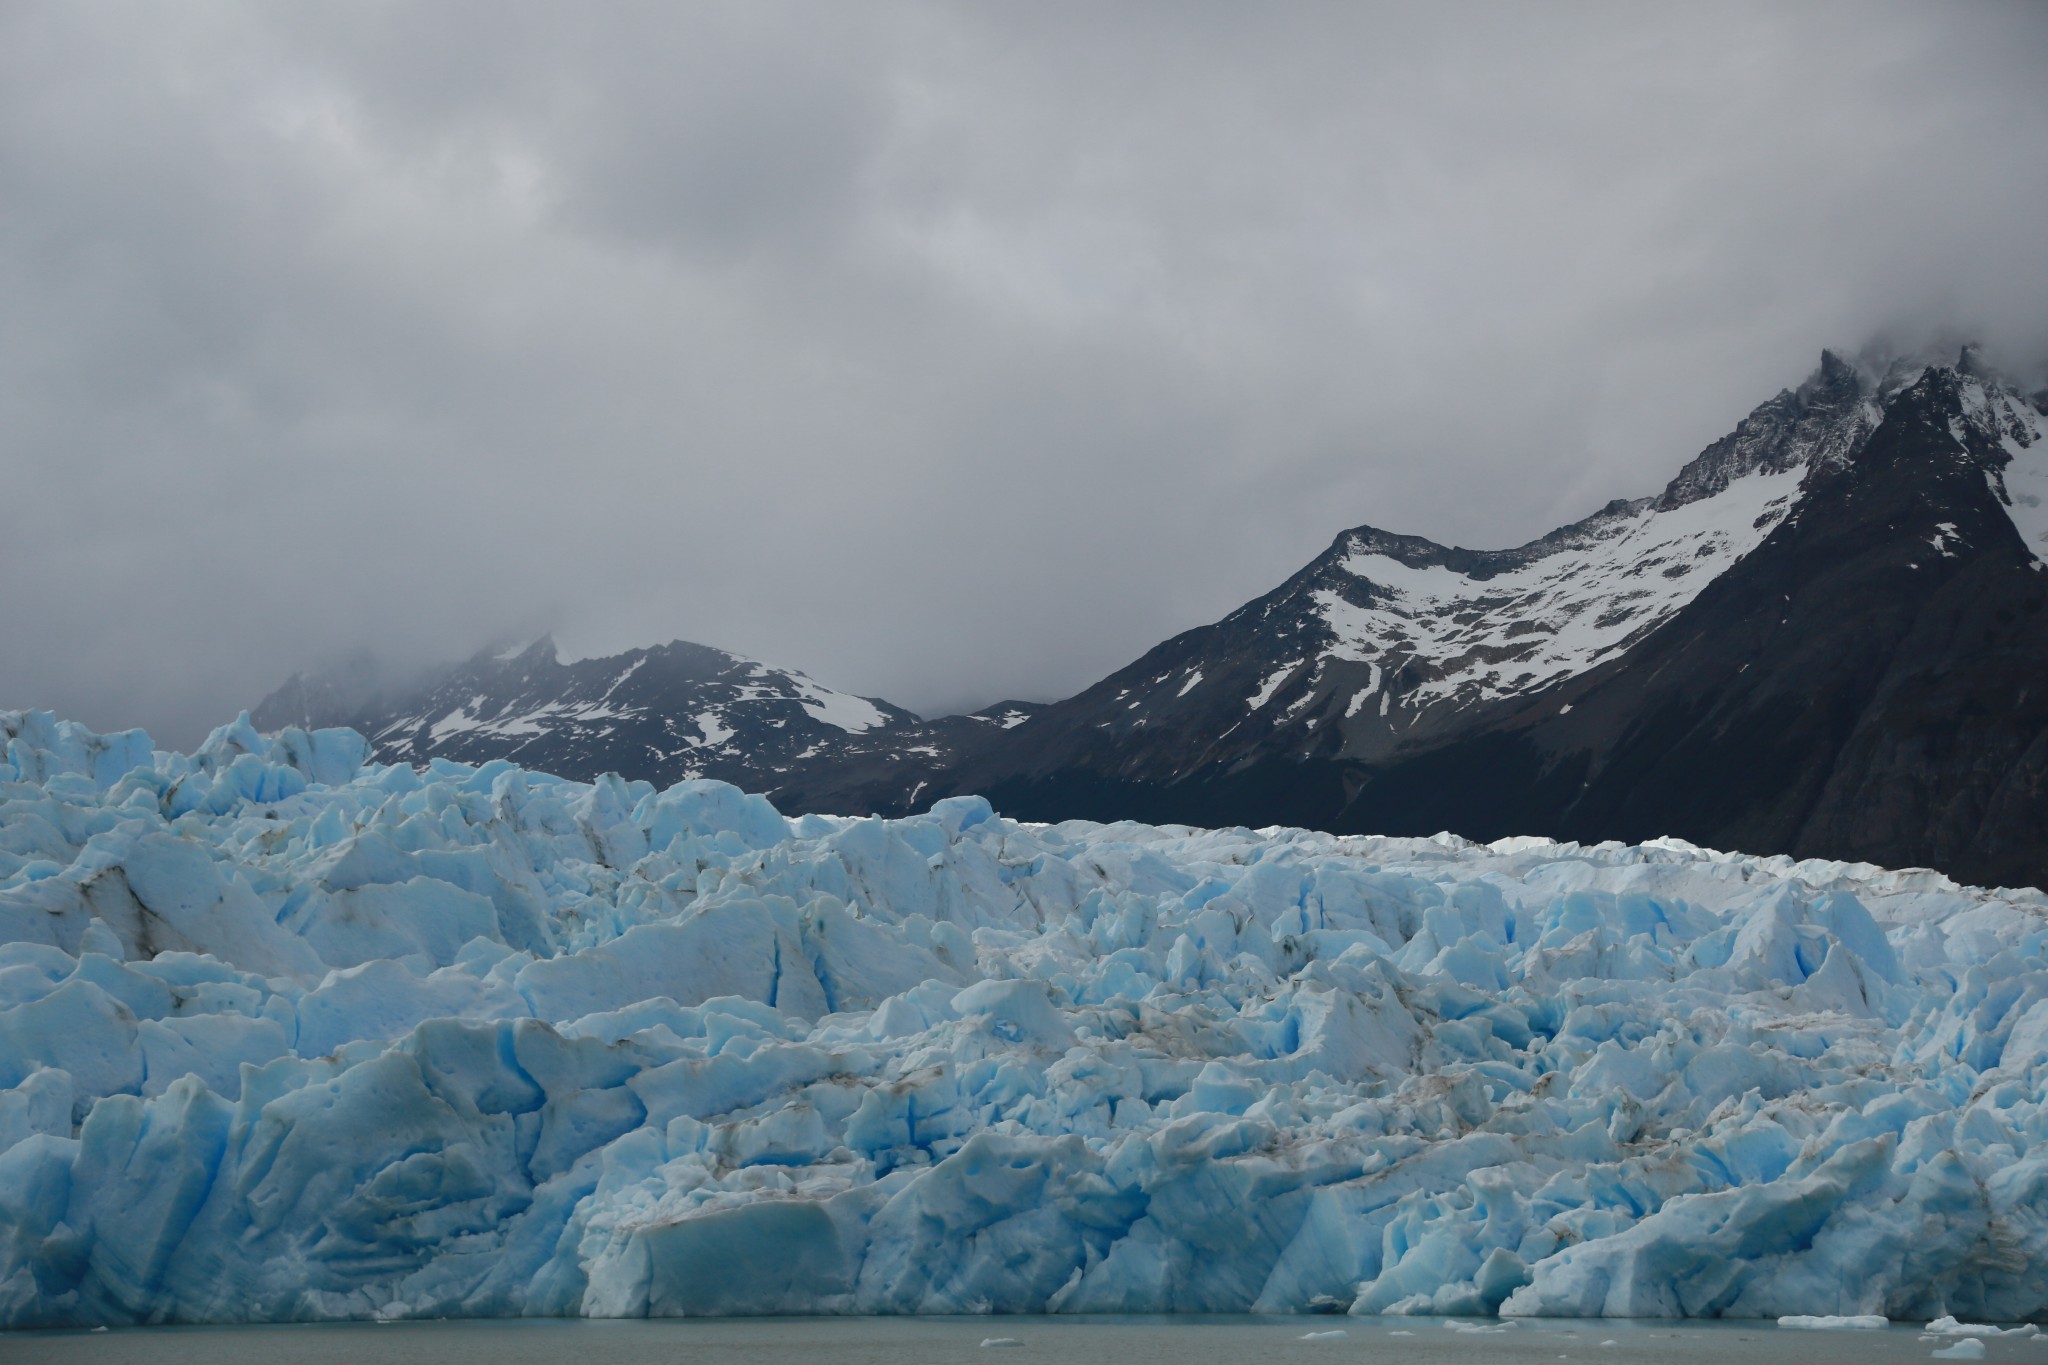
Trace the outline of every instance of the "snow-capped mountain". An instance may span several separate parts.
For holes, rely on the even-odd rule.
[[[349,686],[318,675],[295,675],[253,711],[252,720],[266,732],[290,726],[350,725],[366,734],[380,760],[423,765],[436,758],[472,763],[503,759],[584,781],[609,771],[663,784],[708,776],[779,796],[794,774],[900,771],[952,761],[962,736],[1016,722],[1033,708],[1013,703],[976,716],[928,722],[885,701],[834,691],[798,674],[683,640],[612,656],[562,661],[550,637],[485,652],[401,692],[347,705]]]
[[[1166,641],[1123,670],[975,749],[919,797],[977,791],[1017,816],[1304,825],[1343,831],[1643,839],[1671,833],[1723,846],[1929,863],[1991,881],[2048,879],[2048,715],[2047,445],[2041,403],[1990,374],[1973,349],[1951,364],[1859,364],[1828,352],[1808,381],[1771,399],[1687,464],[1658,496],[1619,502],[1514,550],[1473,551],[1359,526],[1278,588],[1217,622]],[[876,790],[869,803],[895,812],[911,804]]]
[[[1278,747],[1305,755],[1367,757],[1462,727],[1464,716],[1491,703],[1545,691],[1623,652],[1690,603],[1708,583],[1753,551],[1800,501],[1809,470],[1844,468],[1876,428],[1882,407],[1853,365],[1827,352],[1817,373],[1797,390],[1781,393],[1689,463],[1659,496],[1617,502],[1524,546],[1477,552],[1363,526],[1339,535],[1329,549],[1279,588],[1213,625],[1182,634],[1074,700],[1091,702],[1087,726],[1118,740],[1172,727],[1213,736],[1200,751],[1162,751],[1140,769],[1146,776],[1171,780],[1219,760],[1234,761]]]
[[[1477,552],[1360,525],[1277,588],[1213,624],[1173,637],[1081,694],[1047,707],[1005,702],[970,716],[930,720],[706,647],[681,643],[564,665],[548,643],[479,657],[402,695],[342,714],[319,705],[348,686],[295,678],[255,713],[258,725],[353,723],[387,760],[502,758],[584,779],[608,771],[657,782],[711,775],[768,794],[783,810],[906,815],[950,794],[982,793],[1016,817],[1303,826],[1342,832],[1644,840],[1672,834],[1719,847],[1931,865],[1978,882],[2048,884],[2048,423],[2048,391],[2025,395],[1966,347],[1960,356],[1852,360],[1828,351],[1807,381],[1764,402],[1652,496],[1620,501],[1516,549]]]

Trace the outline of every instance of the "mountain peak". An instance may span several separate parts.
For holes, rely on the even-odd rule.
[[[1835,383],[1858,376],[1858,369],[1854,362],[1844,357],[1832,349],[1824,348],[1821,353],[1820,364],[1815,373],[1815,377],[1830,383]]]
[[[1767,399],[1685,466],[1660,498],[1618,503],[1515,551],[1459,551],[1361,527],[1279,587],[1214,624],[1179,634],[1089,689],[994,737],[923,794],[981,793],[1014,817],[1261,825],[1298,823],[1341,832],[1457,832],[1479,838],[1526,832],[1588,841],[1672,834],[1723,847],[1942,867],[1973,879],[2039,879],[2048,767],[2048,638],[2048,422],[1972,348],[1954,344],[1934,356],[1824,351],[1810,376]]]
[[[1680,470],[1657,501],[1658,510],[1666,511],[1722,493],[1735,481],[1753,473],[1780,473],[1799,468],[1830,468],[1848,464],[1878,424],[1882,412],[1869,400],[1874,388],[1864,369],[1832,350],[1823,350],[1817,368],[1795,389],[1783,390],[1751,411],[1730,434],[1713,443]]]
[[[537,637],[518,637],[488,645],[470,660],[471,664],[524,662],[530,664],[552,664],[558,662],[557,648],[551,633],[544,633]]]

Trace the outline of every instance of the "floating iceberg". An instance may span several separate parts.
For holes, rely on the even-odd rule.
[[[355,733],[221,729],[190,757],[29,712],[0,718],[0,1325],[485,1315],[1349,1310],[1354,1314],[2028,1318],[2048,1308],[2047,897],[1960,887],[1931,872],[1730,856],[1667,840],[1640,846],[1331,837],[1302,831],[1010,823],[969,797],[908,820],[790,818],[719,782],[575,784],[503,764],[374,767]]]
[[[1927,1324],[1923,1330],[1928,1336],[1977,1337],[2023,1336],[2031,1337],[2040,1335],[2038,1328],[2032,1324],[2009,1328],[2002,1328],[1996,1325],[1962,1322],[1952,1316],[1945,1316]]]

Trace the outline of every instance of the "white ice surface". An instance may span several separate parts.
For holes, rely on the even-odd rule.
[[[909,820],[791,819],[719,782],[571,784],[509,765],[367,768],[359,735],[224,727],[192,758],[155,752],[140,732],[99,736],[41,714],[0,713],[0,1323],[792,1312],[1297,1311],[1348,1303],[1353,1313],[2027,1318],[2048,1305],[2048,965],[2048,898],[1959,887],[1934,873],[1712,853],[1672,839],[1635,847],[1007,822],[970,797]]]

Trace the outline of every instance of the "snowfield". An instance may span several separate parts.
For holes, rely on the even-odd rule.
[[[1958,887],[1935,873],[1718,854],[1673,841],[1638,847],[1345,838],[1295,831],[1015,824],[962,797],[911,820],[792,819],[719,782],[574,784],[502,764],[374,767],[354,732],[220,730],[192,757],[155,752],[140,732],[100,736],[37,712],[0,714],[0,1325],[481,1315],[1175,1311],[2018,1319],[2048,1310],[2047,897]]]
[[[1359,581],[1369,604],[1362,606],[1327,588],[1313,595],[1334,643],[1323,657],[1373,663],[1375,686],[1418,656],[1434,664],[1433,675],[1396,700],[1407,709],[1451,698],[1461,704],[1542,690],[1612,657],[1684,608],[1710,582],[1755,549],[1802,498],[1802,467],[1778,473],[1751,473],[1733,480],[1717,495],[1663,509],[1648,499],[1621,512],[1592,518],[1574,539],[1553,552],[1506,570],[1478,577],[1443,565],[1413,566],[1354,539],[1341,568]]]

